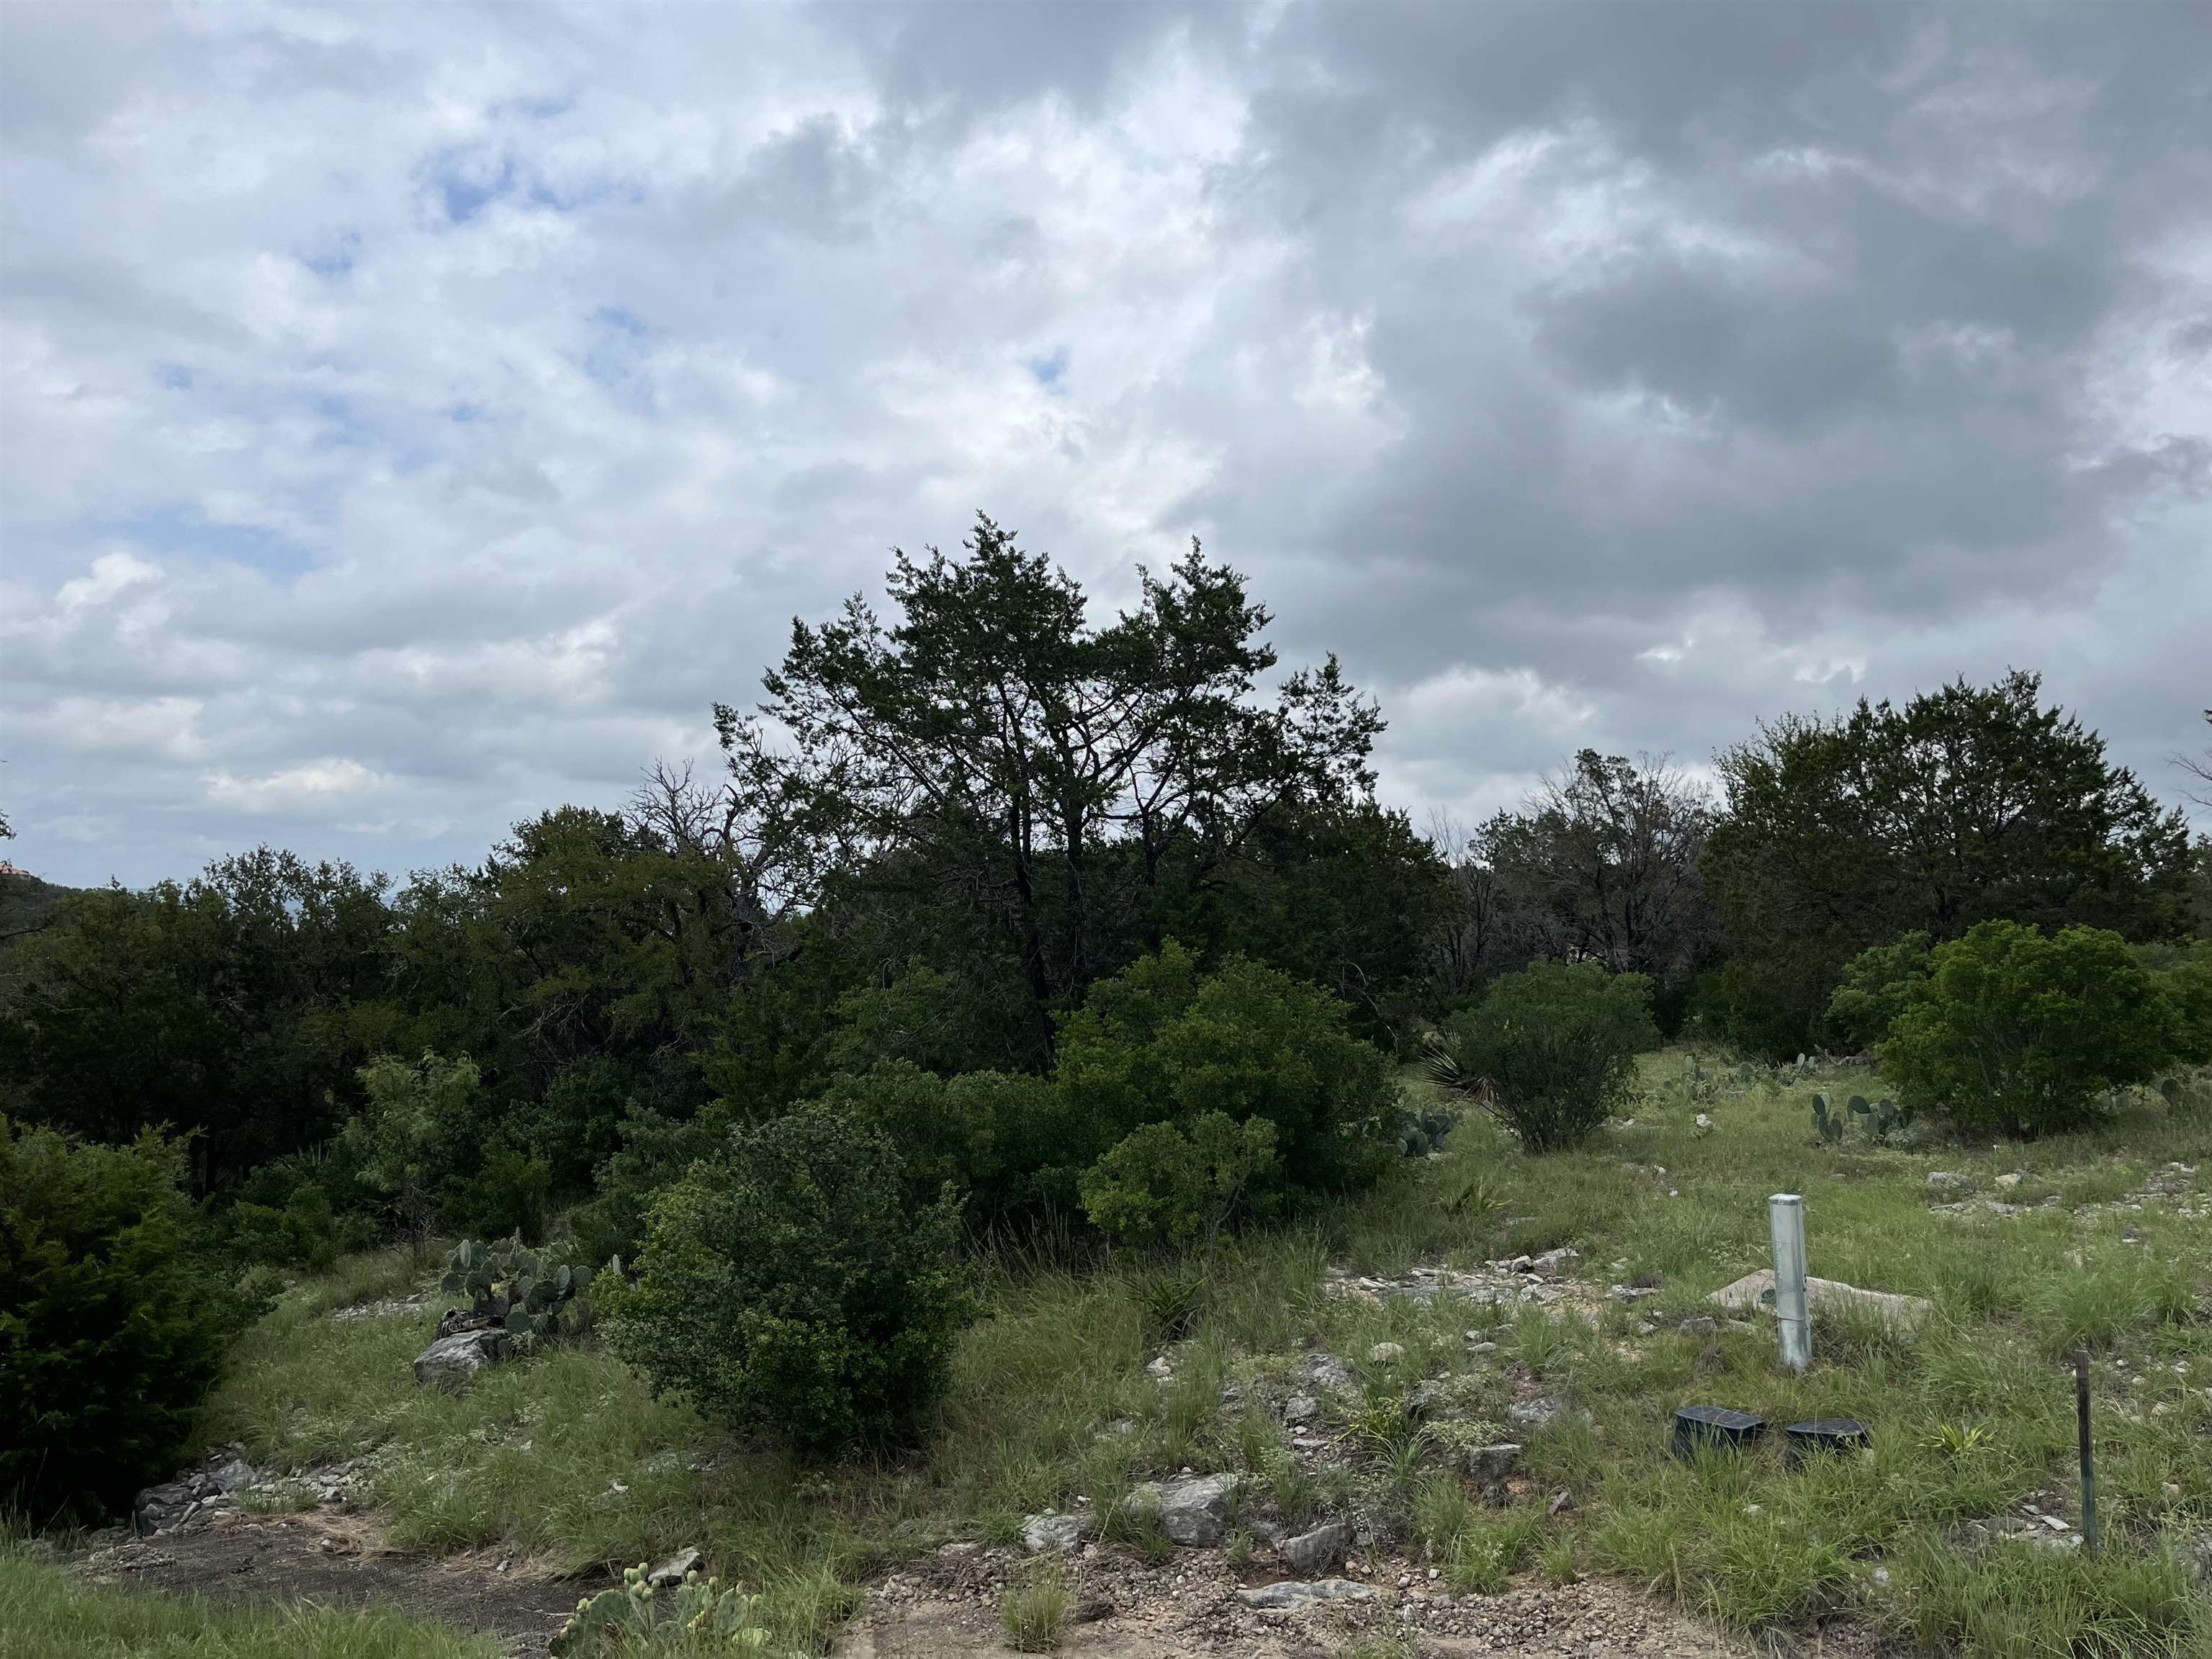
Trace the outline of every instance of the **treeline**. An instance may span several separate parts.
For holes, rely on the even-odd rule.
[[[1074,580],[985,519],[958,556],[898,557],[883,617],[857,599],[823,626],[799,623],[757,708],[715,711],[726,767],[710,780],[660,769],[623,811],[562,806],[520,826],[477,866],[417,874],[402,884],[263,848],[149,890],[76,892],[0,948],[0,1111],[108,1144],[157,1127],[188,1135],[192,1183],[282,1235],[288,1206],[413,1227],[535,1231],[555,1208],[586,1200],[594,1245],[635,1241],[646,1196],[729,1132],[898,1067],[936,1079],[1057,1076],[1067,1032],[1099,988],[1171,948],[1204,975],[1253,966],[1325,992],[1347,1031],[1400,1055],[1503,974],[1562,958],[1648,977],[1656,1019],[1773,1058],[1861,1042],[1829,1011],[1855,957],[1909,934],[1939,945],[1989,919],[2107,929],[2142,945],[2212,933],[2212,854],[2027,672],[1825,717],[1787,714],[1719,757],[1717,793],[1669,765],[1583,752],[1523,806],[1468,830],[1415,825],[1376,801],[1370,753],[1382,719],[1330,661],[1282,678],[1243,579],[1194,550],[1110,621],[1093,624]]]

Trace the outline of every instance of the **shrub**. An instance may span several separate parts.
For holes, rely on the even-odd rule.
[[[1125,1243],[1182,1249],[1203,1241],[1210,1245],[1224,1226],[1243,1212],[1263,1214],[1273,1209],[1279,1196],[1282,1170],[1274,1152],[1275,1127],[1270,1120],[1255,1116],[1240,1124],[1221,1112],[1209,1112],[1194,1120],[1188,1132],[1170,1122],[1146,1124],[1112,1148],[1081,1179],[1084,1209],[1096,1226]]]
[[[1061,1031],[1057,1073],[1071,1131],[1088,1135],[1093,1159],[1147,1123],[1174,1121],[1188,1133],[1198,1119],[1214,1113],[1238,1124],[1261,1118],[1271,1123],[1288,1197],[1338,1191],[1370,1181],[1396,1155],[1397,1091],[1385,1056],[1349,1031],[1346,1009],[1319,988],[1242,958],[1231,958],[1214,975],[1200,976],[1188,954],[1173,943],[1100,984]]]
[[[1518,1134],[1526,1151],[1540,1153],[1571,1147],[1585,1139],[1633,1093],[1635,1054],[1657,1045],[1660,1036],[1650,1014],[1652,983],[1644,975],[1611,974],[1595,963],[1542,963],[1494,981],[1482,1004],[1454,1018],[1440,1036],[1437,1079],[1478,1100]]]
[[[2212,1064],[2212,940],[2201,940],[2186,948],[2159,976],[2174,1018],[2174,1057],[2191,1065]]]
[[[172,1474],[186,1442],[195,1407],[217,1375],[225,1349],[254,1311],[215,1268],[183,1188],[185,1150],[149,1132],[125,1146],[80,1146],[48,1129],[16,1129],[0,1117],[0,1501],[40,1520],[64,1514],[90,1519],[121,1506],[138,1487]]]
[[[927,1206],[948,1182],[965,1192],[969,1220],[986,1225],[1036,1218],[1049,1210],[1072,1208],[1088,1141],[1069,1121],[1063,1097],[1048,1079],[1018,1073],[977,1072],[942,1079],[907,1060],[880,1062],[865,1073],[834,1079],[823,1097],[823,1104],[838,1115],[875,1125],[902,1150],[909,1194],[917,1206]]]
[[[1832,1030],[1854,1049],[1869,1049],[1884,1039],[1896,1018],[1910,1003],[1931,971],[1931,946],[1929,934],[1912,931],[1890,945],[1869,949],[1850,962],[1829,1004],[1826,1021]]]
[[[768,1430],[811,1454],[912,1436],[943,1391],[951,1349],[972,1309],[957,1279],[957,1210],[951,1194],[919,1207],[905,1192],[900,1153],[884,1133],[816,1104],[740,1133],[724,1158],[701,1165],[653,1200],[637,1283],[610,1287],[601,1306],[611,1347],[647,1375],[656,1391],[684,1393],[708,1414],[738,1428]]]
[[[2080,1125],[2095,1114],[2097,1096],[2118,1085],[2148,1079],[2172,1052],[2172,1011],[2155,981],[2117,933],[2075,926],[2048,936],[2017,922],[1988,921],[1933,951],[1930,975],[1894,1020],[1878,1054],[1907,1104],[1946,1114],[1961,1130],[2027,1137]]]

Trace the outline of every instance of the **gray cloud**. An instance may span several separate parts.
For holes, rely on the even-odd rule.
[[[2195,8],[1514,5],[360,9],[1,9],[0,777],[21,861],[66,879],[149,879],[258,837],[398,869],[476,854],[511,817],[563,799],[613,802],[653,757],[702,752],[711,700],[745,697],[790,623],[879,580],[889,545],[954,542],[978,506],[1060,555],[1110,605],[1194,533],[1251,574],[1291,661],[1336,648],[1390,714],[1384,787],[1400,805],[1485,811],[1578,744],[1707,756],[1765,716],[2033,665],[2160,788],[2212,692],[2212,20]]]

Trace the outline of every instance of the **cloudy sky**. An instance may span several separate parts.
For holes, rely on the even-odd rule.
[[[710,751],[709,702],[749,700],[789,624],[880,580],[890,544],[955,544],[979,507],[1056,555],[1109,605],[1194,535],[1251,575],[1287,663],[1335,649],[1386,708],[1385,794],[1413,811],[1486,811],[1577,745],[1706,758],[1760,718],[2033,665],[2164,794],[2212,696],[2212,10],[2200,5],[1808,5],[854,6],[1,6],[0,792],[17,862],[63,880],[147,882],[264,839],[395,871],[476,855],[507,822],[564,799],[614,805],[653,758]]]

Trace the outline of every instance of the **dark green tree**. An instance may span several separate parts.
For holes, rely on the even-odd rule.
[[[1996,917],[2044,927],[2089,924],[2140,938],[2175,931],[2181,924],[2189,842],[2179,814],[2162,809],[2127,769],[2110,763],[2100,736],[2058,708],[2041,706],[2038,676],[2017,671],[1987,688],[1957,682],[1899,707],[1865,702],[1835,720],[1789,715],[1719,758],[1728,809],[1709,839],[1702,873],[1722,915],[1731,960],[1705,990],[1706,1006],[1743,1042],[1778,1055],[1813,1046],[1844,964],[1861,951],[1917,930],[1940,944]]]
[[[1563,774],[1545,780],[1519,812],[1500,814],[1485,823],[1474,839],[1477,855],[1492,872],[1509,922],[1526,956],[1599,963],[1612,971],[1644,974],[1657,988],[1663,1022],[1671,1026],[1692,978],[1711,963],[1718,944],[1718,919],[1705,894],[1699,866],[1716,815],[1707,794],[1663,758],[1634,760],[1583,749]]]
[[[981,516],[961,557],[898,556],[888,583],[895,618],[887,624],[859,597],[818,629],[797,621],[784,662],[763,677],[768,697],[757,717],[723,705],[715,712],[736,797],[753,805],[784,869],[896,908],[906,927],[898,960],[939,937],[995,940],[1020,977],[1040,1051],[1049,1053],[1054,1016],[1158,937],[1177,893],[1207,884],[1281,815],[1358,809],[1372,797],[1368,755],[1381,720],[1344,680],[1335,663],[1290,675],[1271,702],[1258,694],[1276,655],[1260,636],[1269,620],[1235,572],[1193,551],[1163,579],[1142,573],[1137,605],[1109,623],[1093,625],[1075,580]]]

